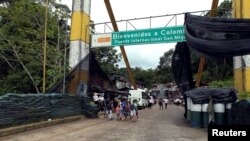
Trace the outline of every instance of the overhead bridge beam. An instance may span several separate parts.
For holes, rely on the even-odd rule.
[[[127,57],[126,52],[123,45],[121,45],[120,48],[124,61],[126,65],[129,76],[131,81],[134,88],[135,89],[137,89],[137,86],[133,76],[133,74],[131,70],[129,62]],[[114,29],[114,31],[118,32],[119,30],[117,25],[115,21],[116,21],[113,13],[111,5],[109,0],[104,0],[106,6],[111,22]]]

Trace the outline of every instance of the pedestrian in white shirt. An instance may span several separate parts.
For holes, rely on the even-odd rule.
[[[102,112],[102,109],[104,112],[104,93],[102,93],[99,97],[99,108]]]
[[[94,103],[98,105],[99,104],[99,100],[98,95],[97,93],[94,93],[93,97]]]
[[[170,101],[166,98],[163,99],[163,100],[165,104],[165,109],[167,109],[168,101]]]

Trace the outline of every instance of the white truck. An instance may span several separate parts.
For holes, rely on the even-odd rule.
[[[128,98],[129,101],[134,102],[132,101],[137,100],[138,104],[138,106],[137,104],[138,108],[144,108],[148,106],[148,97],[146,92],[140,89],[136,90],[130,90],[129,93],[131,94]]]

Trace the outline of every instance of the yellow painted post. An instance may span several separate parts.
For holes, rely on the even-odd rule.
[[[234,57],[234,87],[240,92],[250,92],[250,55],[246,55],[244,56],[240,56]],[[250,18],[250,1],[248,0],[233,0],[232,6],[233,12],[233,17],[236,18]]]
[[[238,90],[240,92],[244,91],[243,90],[243,75],[242,71],[243,72],[242,62],[242,58],[241,56],[237,56],[233,58],[234,68],[234,88]]]
[[[89,40],[90,36],[89,33],[90,13],[90,8],[91,0],[73,0],[72,3],[72,16],[71,25],[70,44],[69,61],[69,65],[71,69],[73,68],[83,59],[89,54]],[[89,64],[87,63],[81,66],[79,72],[78,70],[78,74],[74,75],[78,78],[74,78],[69,84],[68,94],[69,93],[76,94],[77,88],[80,82],[81,82],[87,85],[88,79],[89,78],[88,74],[89,68]]]

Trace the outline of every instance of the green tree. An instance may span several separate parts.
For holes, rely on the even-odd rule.
[[[105,72],[108,74],[112,73],[110,72],[114,72],[118,71],[118,67],[117,64],[121,59],[121,54],[119,54],[116,52],[118,51],[113,48],[100,48],[96,49],[93,49],[96,58],[101,67],[104,71]]]
[[[174,50],[172,49],[168,50],[170,51],[165,52],[163,56],[161,57],[160,58],[159,65],[157,66],[156,73],[157,79],[156,77],[157,83],[167,83],[172,81],[173,79],[171,68],[172,57]]]
[[[154,82],[155,75],[155,71],[151,69],[146,70],[142,68],[138,67],[137,67],[133,69],[132,70],[132,71],[134,75],[134,77],[136,81],[141,83],[142,84],[146,87],[150,87]]]
[[[219,5],[217,15],[219,17],[229,18],[232,17],[232,0],[225,0]]]
[[[37,0],[15,0],[10,3],[6,4],[0,8],[0,65],[6,67],[0,67],[0,95],[8,92],[23,93],[36,93],[41,91],[42,79],[43,50],[44,23],[45,9],[44,5]],[[54,12],[55,3],[52,2],[48,13],[48,30],[47,35],[48,39],[47,46],[47,60],[46,64],[47,70],[47,83],[46,87],[48,88],[58,81],[58,80],[62,75],[59,64],[58,60],[63,61],[63,55],[56,52],[62,52],[64,47],[64,41],[67,36],[65,29],[66,25],[59,25],[58,22],[60,19],[58,13]],[[59,39],[61,44],[58,45],[58,25],[62,36]],[[67,15],[69,11],[66,11],[64,15]]]
[[[165,52],[163,56],[161,58],[160,56],[160,61],[158,67],[160,69],[166,67],[170,67],[171,65],[172,60],[172,56],[174,51],[173,49],[168,50],[170,51]]]

